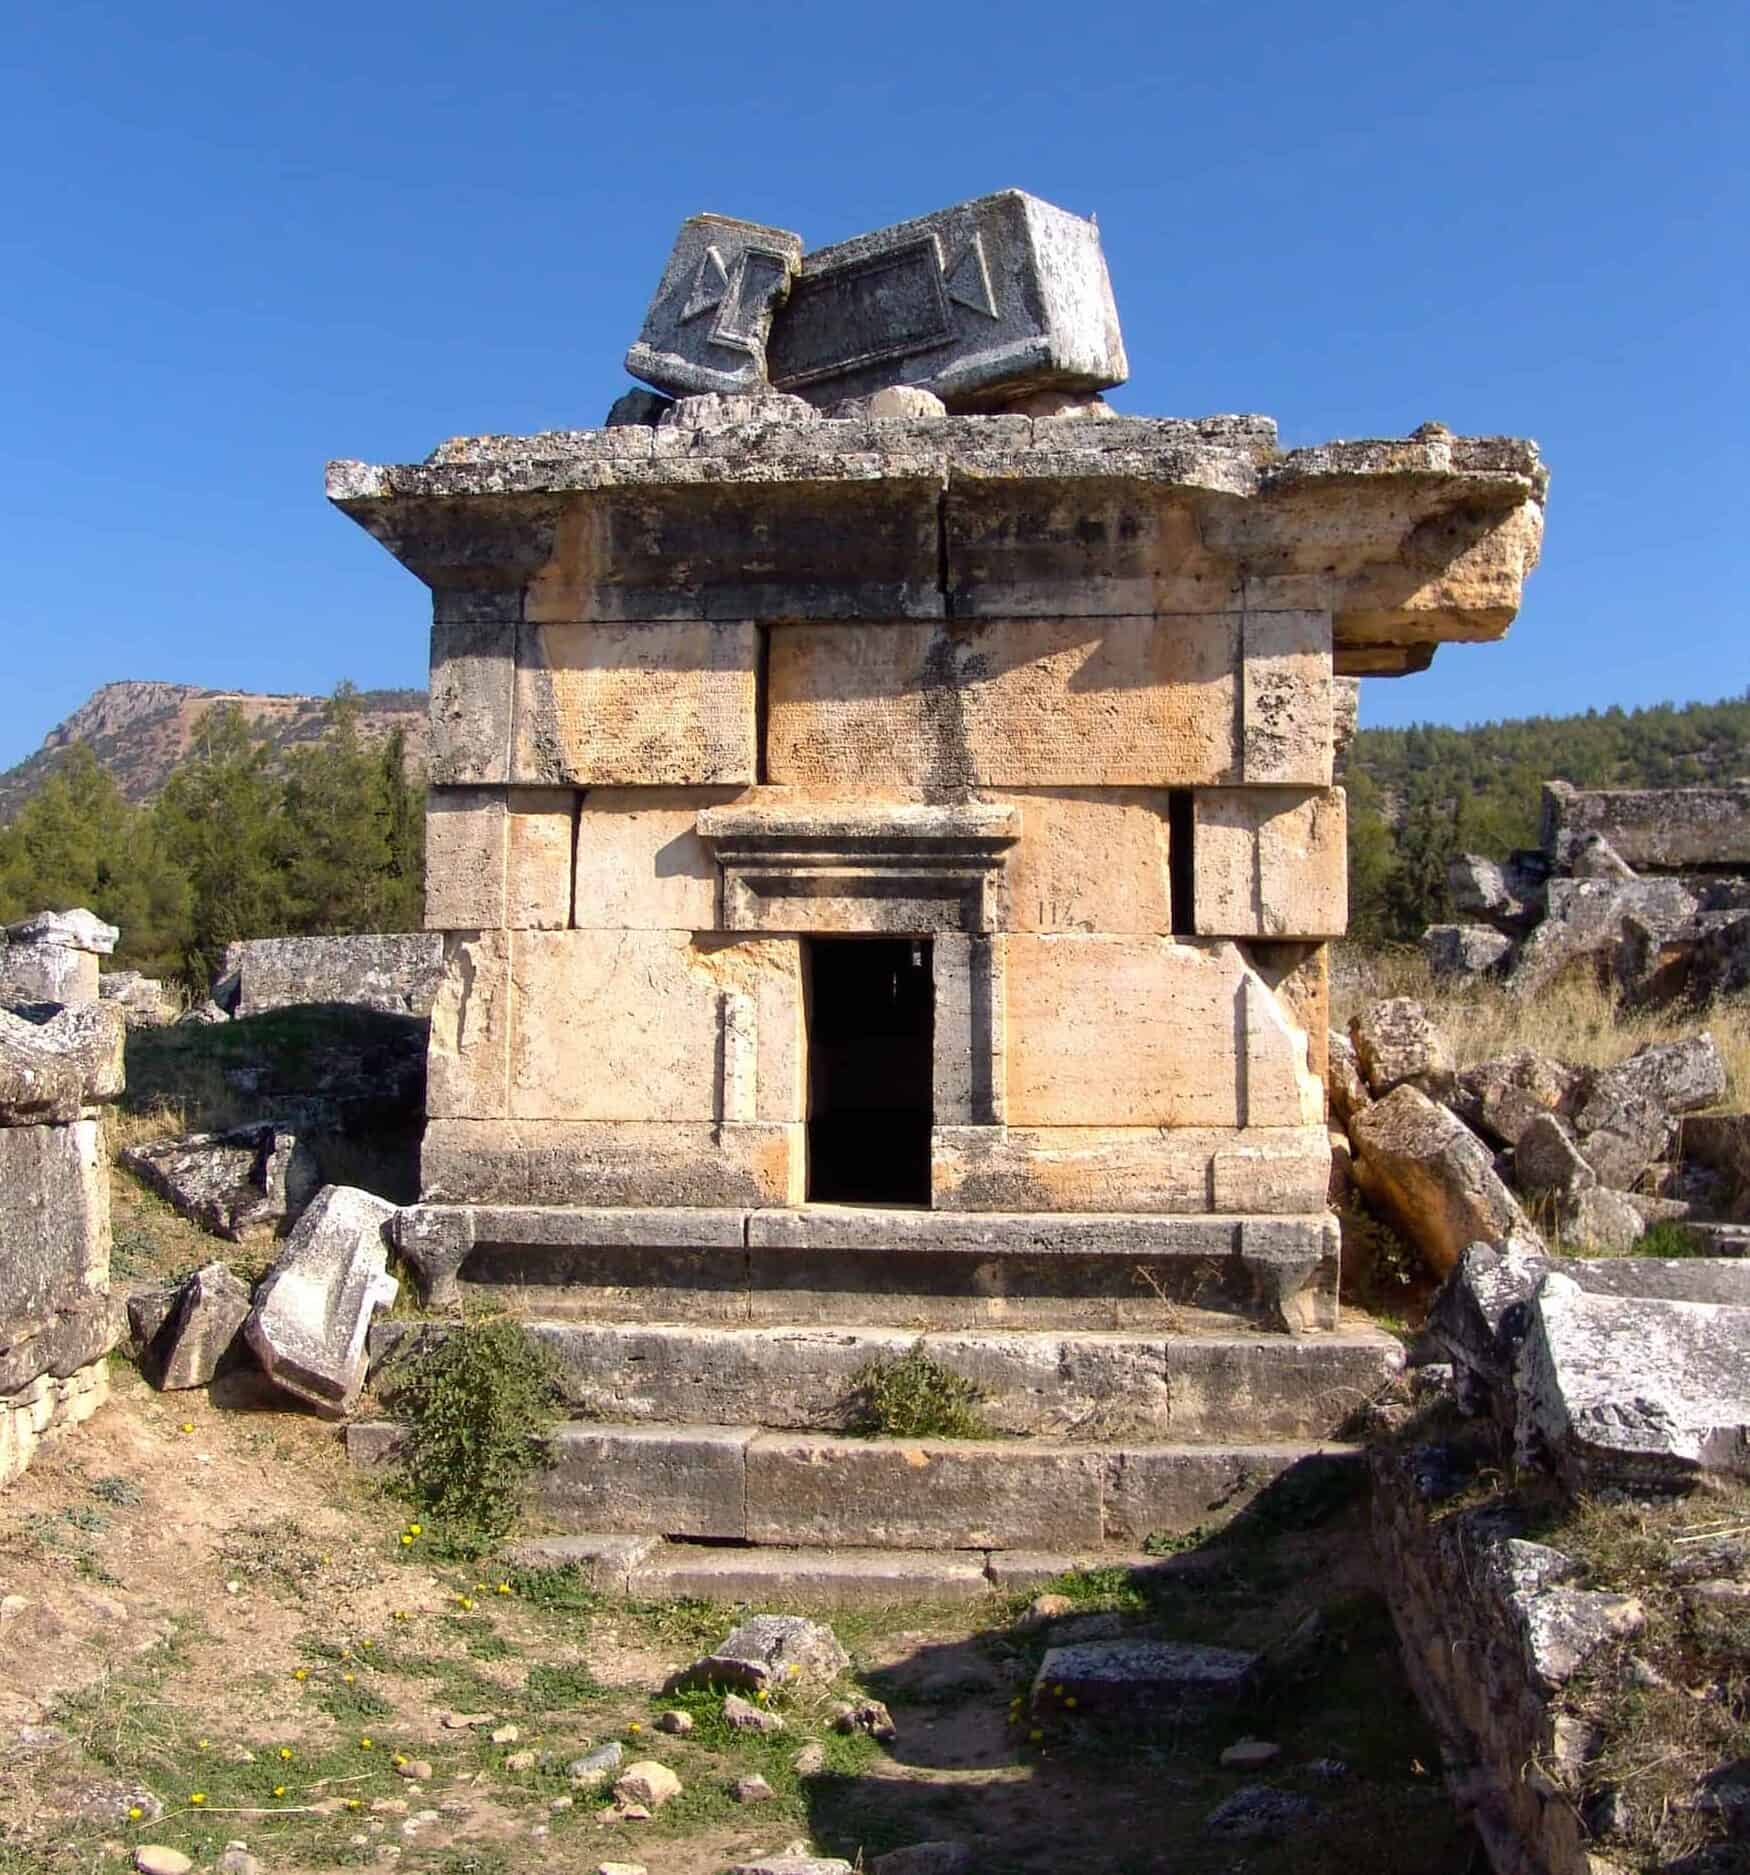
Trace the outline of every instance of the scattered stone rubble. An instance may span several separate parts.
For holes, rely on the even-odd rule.
[[[1729,787],[1584,791],[1555,780],[1545,787],[1541,849],[1513,853],[1504,864],[1462,854],[1448,868],[1449,895],[1462,923],[1435,925],[1423,937],[1423,951],[1435,971],[1462,977],[1501,975],[1515,995],[1534,995],[1571,965],[1588,961],[1602,978],[1637,1003],[1700,1002],[1750,987],[1750,781]]]
[[[107,1150],[97,1108],[122,1092],[124,1026],[119,1010],[96,1001],[96,947],[113,945],[116,933],[84,912],[29,920],[10,929],[0,1001],[18,997],[18,1007],[0,1007],[0,1486],[22,1473],[45,1434],[88,1418],[108,1396],[107,1352],[114,1339],[110,1319],[110,1219]]]
[[[1678,1223],[1721,1250],[1741,1239],[1733,1217],[1750,1218],[1750,1115],[1694,1115],[1726,1098],[1725,1065],[1710,1033],[1648,1046],[1606,1070],[1579,1067],[1522,1050],[1455,1072],[1450,1051],[1418,1003],[1395,997],[1367,1006],[1351,1020],[1349,1034],[1329,1036],[1331,1113],[1338,1128],[1336,1166],[1372,1208],[1398,1231],[1436,1275],[1451,1272],[1470,1243],[1541,1250],[1545,1230],[1569,1246],[1604,1253],[1626,1253],[1655,1223]]]
[[[293,1133],[269,1123],[124,1147],[121,1163],[203,1229],[236,1243],[254,1242],[280,1235],[298,1219],[320,1185],[320,1170],[314,1152]]]
[[[421,932],[323,937],[291,937],[243,941],[228,946],[214,987],[213,1002],[226,1014],[245,1017],[287,1007],[328,1004],[368,1008],[392,1015],[429,1016],[443,970],[442,938]]]
[[[1375,1527],[1409,1677],[1443,1737],[1450,1785],[1502,1875],[1594,1875],[1609,1867],[1621,1806],[1601,1801],[1587,1770],[1607,1742],[1566,1691],[1589,1664],[1639,1634],[1647,1616],[1636,1597],[1585,1584],[1583,1567],[1564,1552],[1528,1538],[1527,1492],[1540,1477],[1571,1498],[1654,1496],[1689,1489],[1710,1475],[1750,1475],[1750,1262],[1723,1259],[1551,1258],[1515,1245],[1502,1251],[1470,1245],[1433,1302],[1424,1352],[1447,1362],[1457,1402],[1473,1429],[1416,1442],[1407,1432],[1373,1448]],[[1721,1578],[1730,1596],[1750,1598],[1750,1550],[1717,1543],[1684,1567]],[[1503,1492],[1509,1474],[1527,1490]]]

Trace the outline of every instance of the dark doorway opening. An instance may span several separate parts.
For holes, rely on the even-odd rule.
[[[928,939],[808,939],[809,1047],[808,1195],[809,1201],[927,1206],[930,1200],[930,1144],[933,1067],[933,949]]]

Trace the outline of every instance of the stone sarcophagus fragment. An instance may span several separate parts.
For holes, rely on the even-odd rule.
[[[707,214],[684,222],[639,338],[626,357],[627,370],[672,395],[778,388],[825,409],[896,384],[927,390],[955,410],[983,408],[1025,389],[1093,391],[1124,382],[1128,365],[1096,224],[1018,190],[1007,190],[808,253],[797,235]]]
[[[329,494],[434,590],[428,923],[445,934],[446,970],[433,1014],[422,1201],[396,1227],[426,1278],[566,1285],[601,1319],[1113,1326],[1154,1321],[1208,1287],[1295,1331],[1337,1323],[1324,1093],[1325,946],[1345,925],[1344,796],[1332,779],[1345,676],[1421,669],[1439,641],[1500,636],[1539,546],[1545,477],[1533,445],[1445,433],[1281,453],[1264,418],[826,418],[796,397],[684,400],[654,425],[447,442],[422,465],[331,464]],[[933,232],[956,286],[1007,276],[972,215],[966,250]],[[850,318],[826,322],[841,352],[857,344]],[[773,324],[773,374],[798,357]]]

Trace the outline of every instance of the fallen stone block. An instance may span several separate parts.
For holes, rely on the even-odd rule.
[[[893,1850],[877,1857],[872,1864],[873,1875],[970,1875],[976,1866],[976,1859],[971,1846],[957,1841],[938,1840],[919,1843]]]
[[[120,1162],[184,1215],[211,1233],[239,1243],[277,1234],[299,1217],[320,1185],[320,1169],[314,1153],[294,1134],[270,1123],[155,1142],[123,1149]]]
[[[1699,911],[1699,901],[1683,882],[1672,879],[1553,879],[1548,889],[1549,914],[1523,942],[1508,979],[1508,990],[1518,996],[1534,995],[1569,967],[1587,958],[1624,989],[1638,990],[1663,941],[1682,930]]]
[[[637,339],[626,356],[627,371],[677,398],[700,393],[756,394],[768,386],[767,345],[775,310],[788,296],[801,264],[803,239],[791,232],[718,215],[702,214],[683,221]]]
[[[1506,968],[1514,952],[1514,940],[1488,925],[1437,924],[1427,927],[1420,941],[1420,949],[1434,975],[1464,980],[1470,980],[1498,973]]]
[[[1353,1116],[1371,1103],[1372,1098],[1361,1072],[1354,1045],[1346,1033],[1330,1030],[1328,1034],[1328,1064],[1327,1087],[1331,1117],[1345,1128]]]
[[[817,1687],[830,1684],[851,1662],[830,1627],[796,1616],[765,1614],[753,1616],[732,1631],[717,1647],[672,1678],[665,1692],[694,1686],[725,1685],[756,1693],[778,1686]]]
[[[1542,1247],[1537,1231],[1496,1171],[1488,1149],[1455,1116],[1407,1083],[1357,1116],[1350,1127],[1356,1153],[1354,1176],[1366,1200],[1386,1215],[1439,1275],[1451,1271],[1466,1247],[1479,1241],[1499,1245],[1511,1238]]]
[[[242,1329],[251,1309],[250,1291],[223,1263],[212,1263],[194,1272],[173,1289],[130,1297],[129,1316],[141,1354],[141,1369],[150,1383],[161,1390],[180,1390],[208,1385]],[[162,1317],[154,1325],[152,1318],[162,1303]]]
[[[1597,1184],[1575,1192],[1560,1207],[1558,1225],[1561,1240],[1568,1249],[1604,1255],[1622,1255],[1632,1250],[1646,1231],[1641,1212],[1627,1195]]]
[[[1447,871],[1448,898],[1455,912],[1464,920],[1480,922],[1516,939],[1530,931],[1544,914],[1550,865],[1541,853],[1514,853],[1505,865],[1474,854],[1462,854],[1449,861]]]
[[[1534,1196],[1553,1194],[1565,1201],[1597,1185],[1598,1175],[1583,1155],[1567,1125],[1553,1113],[1544,1112],[1532,1119],[1520,1134],[1514,1150],[1514,1177],[1520,1192]]]
[[[1596,1075],[1577,1119],[1583,1132],[1598,1122],[1591,1116],[1605,1113],[1623,1099],[1645,1099],[1671,1115],[1682,1115],[1712,1106],[1725,1098],[1728,1083],[1724,1062],[1711,1035],[1705,1032],[1676,1042],[1646,1044],[1626,1060]]]
[[[773,320],[768,350],[770,381],[823,407],[901,383],[932,391],[952,409],[1002,408],[1006,399],[1038,388],[1100,389],[1123,382],[1129,370],[1096,225],[1019,191],[1009,189],[806,254],[788,299]]]
[[[1533,1680],[1545,1693],[1560,1689],[1609,1640],[1631,1637],[1645,1624],[1644,1610],[1635,1598],[1571,1587],[1571,1580],[1581,1572],[1571,1557],[1548,1546],[1510,1537],[1484,1549],[1475,1568],[1480,1591],[1495,1602],[1510,1629],[1516,1631]]]
[[[1507,1147],[1515,1147],[1528,1124],[1546,1112],[1570,1120],[1587,1091],[1590,1077],[1585,1071],[1528,1050],[1490,1059],[1463,1071],[1459,1077],[1464,1103],[1460,1113],[1488,1137]]]
[[[1031,1686],[1030,1705],[1035,1716],[1056,1716],[1073,1712],[1104,1715],[1187,1711],[1236,1700],[1249,1684],[1258,1658],[1254,1653],[1197,1644],[1149,1641],[1109,1641],[1080,1643],[1047,1649]]]
[[[393,1302],[399,1284],[387,1275],[387,1227],[397,1208],[371,1194],[350,1187],[330,1186],[319,1192],[300,1218],[282,1253],[261,1284],[245,1333],[268,1376],[278,1385],[331,1416],[342,1416],[354,1405],[366,1374],[366,1340],[373,1313]]]
[[[1409,998],[1389,998],[1373,1003],[1350,1020],[1350,1031],[1359,1069],[1372,1096],[1381,1099],[1406,1083],[1438,1101],[1452,1092],[1456,1078],[1453,1053],[1420,1004]]]
[[[1687,1115],[1680,1124],[1679,1155],[1684,1162],[1705,1167],[1722,1175],[1741,1190],[1750,1191],[1750,1113]]]
[[[175,1021],[179,1007],[176,997],[164,983],[136,971],[116,971],[103,974],[99,980],[99,998],[117,1004],[129,1029],[162,1027]]]
[[[1703,1471],[1750,1477],[1750,1309],[1710,1303],[1590,1294],[1569,1276],[1551,1270],[1534,1294],[1516,1364],[1519,1441],[1526,1458],[1544,1457],[1574,1490],[1686,1488]]]
[[[775,1855],[737,1863],[731,1866],[727,1875],[854,1875],[852,1864],[837,1858],[781,1853]]]

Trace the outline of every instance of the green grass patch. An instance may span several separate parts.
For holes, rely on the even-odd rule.
[[[853,1376],[848,1428],[856,1436],[921,1437],[988,1439],[996,1435],[978,1410],[985,1396],[975,1384],[947,1369],[929,1355],[921,1339],[902,1355],[872,1359]]]

